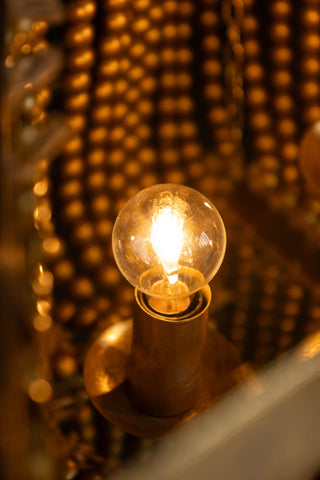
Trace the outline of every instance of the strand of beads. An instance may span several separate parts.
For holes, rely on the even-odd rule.
[[[293,197],[297,200],[300,190],[300,179],[297,162],[298,160],[298,146],[296,114],[294,83],[293,84],[295,62],[293,56],[294,51],[293,36],[293,28],[294,30],[292,4],[288,1],[281,0],[276,0],[270,3],[270,20],[269,33],[270,43],[269,47],[270,51],[270,83],[273,113],[274,123],[274,134],[277,139],[277,155],[281,165],[281,178],[283,182],[283,188],[287,191],[292,193]],[[278,52],[283,52],[282,57]]]

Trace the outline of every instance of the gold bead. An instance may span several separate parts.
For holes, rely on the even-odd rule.
[[[159,136],[166,140],[169,139],[175,138],[177,135],[177,127],[175,123],[165,122],[167,123],[164,123],[160,124],[158,130]]]
[[[133,44],[129,50],[129,52],[130,56],[136,59],[140,59],[145,53],[146,51],[146,47],[143,42],[139,42],[134,44]]]
[[[129,79],[133,82],[137,82],[138,81],[144,76],[144,71],[142,67],[136,66],[137,67],[133,67],[130,71],[129,69],[128,75]]]
[[[222,71],[222,67],[221,63],[218,60],[212,59],[208,60],[205,60],[203,64],[203,70],[205,74],[212,77],[216,77],[221,75]]]
[[[64,177],[68,177],[79,176],[83,173],[84,166],[82,161],[81,158],[77,157],[73,157],[65,159],[64,159],[62,164],[61,167],[61,173],[62,173]]]
[[[176,51],[176,58],[178,63],[182,65],[186,65],[188,64],[192,61],[193,55],[190,49],[186,48],[181,48]]]
[[[78,72],[74,73],[70,73],[66,75],[64,82],[64,86],[65,90],[70,91],[74,91],[83,90],[87,89],[90,85],[91,78],[90,73],[86,72]]]
[[[97,83],[93,93],[94,94],[94,98],[98,100],[108,100],[113,97],[114,91],[114,84],[111,82],[100,82],[102,83]]]
[[[102,189],[102,190],[107,188],[108,182],[108,177],[105,172],[101,170],[97,170],[92,172],[88,174],[87,179],[86,177],[88,189],[94,192],[97,192],[97,190]]]
[[[118,74],[120,69],[120,65],[118,61],[114,59],[108,59],[100,63],[98,70],[98,74],[109,79],[109,78],[116,77]]]
[[[217,124],[226,123],[227,121],[227,114],[225,109],[221,106],[218,106],[211,109],[210,108],[209,114],[209,118],[212,123]]]
[[[81,111],[86,110],[89,104],[89,100],[90,98],[88,93],[86,92],[82,92],[72,95],[68,95],[65,101],[65,107],[67,111],[73,111],[77,112]]]
[[[186,179],[185,176],[184,172],[179,168],[175,168],[177,169],[171,169],[173,170],[167,169],[164,173],[164,181],[170,183],[180,184],[184,184]]]
[[[162,8],[166,15],[173,15],[177,13],[178,4],[177,1],[172,0],[168,0],[164,2],[162,2]]]
[[[124,124],[127,128],[132,128],[139,124],[140,120],[140,117],[137,112],[131,111],[133,112],[128,113],[125,118],[123,122]]]
[[[102,218],[97,220],[95,224],[95,229],[98,237],[103,240],[105,241],[108,237],[110,237],[112,231],[113,225],[112,221],[108,218],[104,218],[104,216],[102,216]]]
[[[141,100],[137,103],[136,108],[138,113],[143,116],[147,116],[147,117],[153,113],[154,107],[152,102],[148,100]]]
[[[104,145],[106,142],[108,138],[109,131],[106,127],[102,126],[96,126],[98,127],[91,128],[88,134],[88,141],[90,146]]]
[[[131,63],[129,58],[122,58],[121,60],[120,58],[119,65],[120,71],[125,74],[126,73],[127,73],[131,66]]]
[[[316,81],[309,81],[307,82],[303,82],[301,85],[300,90],[301,96],[304,100],[308,100],[317,99],[319,96],[320,91],[319,88],[319,83]]]
[[[54,315],[53,315],[55,320],[65,323],[71,320],[74,316],[76,312],[76,308],[73,302],[72,302],[65,300],[63,301],[55,302],[54,307]]]
[[[141,165],[135,160],[131,160],[127,161],[124,167],[124,174],[130,178],[134,178],[138,177],[141,173]]]
[[[176,59],[176,50],[173,48],[164,48],[160,54],[162,62],[167,66],[170,65],[174,64],[174,63]]]
[[[71,287],[71,293],[77,298],[88,298],[92,296],[94,292],[94,287],[92,283],[89,278],[80,276],[73,280]]]
[[[179,125],[179,132],[182,137],[190,138],[191,137],[195,137],[197,134],[197,130],[196,126],[193,122],[187,121],[183,122]]]
[[[83,147],[83,138],[79,136],[76,136],[65,145],[64,150],[64,154],[69,155],[76,155],[80,153],[82,151]]]
[[[76,200],[72,200],[64,205],[62,213],[62,217],[67,221],[74,222],[80,220],[83,216],[85,211],[83,202],[81,200],[75,199]]]
[[[128,110],[128,106],[124,103],[119,103],[115,105],[114,106],[112,110],[112,117],[117,120],[121,120],[126,114]]]
[[[61,184],[58,189],[58,196],[63,199],[65,199],[80,196],[82,192],[82,182],[77,179],[71,179]]]
[[[268,114],[263,111],[251,114],[249,118],[250,127],[253,129],[258,130],[262,130],[270,128],[271,124],[270,117]]]
[[[179,154],[176,149],[170,148],[164,148],[159,152],[159,156],[162,164],[169,167],[178,163],[179,161]]]
[[[267,95],[265,89],[262,87],[254,87],[249,90],[247,94],[247,100],[248,104],[255,107],[264,105],[267,101]]]
[[[221,142],[225,142],[229,140],[230,140],[230,129],[227,127],[221,126],[223,127],[215,127],[213,134],[214,138],[218,141]]]
[[[68,69],[72,69],[85,70],[91,68],[94,62],[95,56],[93,48],[81,48],[69,53],[66,62]]]
[[[149,10],[150,4],[150,0],[135,0],[134,4],[133,2],[133,7],[136,11],[140,11]]]
[[[211,34],[206,36],[203,41],[203,46],[207,51],[212,52],[217,52],[220,50],[221,46],[221,41],[218,35]]]
[[[119,54],[122,48],[122,46],[120,41],[118,37],[110,37],[108,36],[100,41],[99,47],[102,56],[115,56]]]
[[[138,154],[138,157],[142,164],[147,167],[149,166],[153,166],[154,163],[156,159],[156,155],[153,149],[151,148],[146,147],[142,149],[141,149]]]
[[[301,19],[303,24],[307,27],[318,27],[320,23],[320,17],[319,8],[317,9],[312,8],[308,7],[310,8],[304,9],[302,10],[301,15]]]
[[[155,184],[158,183],[158,179],[155,173],[151,172],[147,172],[140,177],[140,181],[139,185],[141,189],[142,189]]]
[[[200,158],[201,154],[201,149],[200,145],[196,142],[189,142],[184,145],[181,150],[182,152],[182,156],[187,160],[194,160]]]
[[[125,177],[122,173],[118,172],[111,175],[109,179],[109,184],[110,188],[114,191],[119,191],[123,189],[125,185],[126,181]]]
[[[85,327],[87,327],[91,325],[97,320],[98,314],[96,310],[92,307],[88,306],[82,306],[78,313],[77,318],[77,322],[80,326]]]
[[[308,124],[310,124],[320,119],[320,106],[318,105],[312,105],[310,106],[305,108],[303,114],[303,120]]]
[[[60,283],[60,282],[64,282],[70,280],[74,275],[74,269],[73,265],[69,260],[65,259],[60,259],[52,268],[54,274],[55,282]]]
[[[116,143],[122,140],[125,135],[125,131],[121,126],[117,126],[119,127],[116,127],[111,130],[110,131],[110,141]]]
[[[106,164],[106,151],[102,148],[95,148],[89,150],[87,156],[87,162],[89,167],[97,168],[98,167],[103,168]]]
[[[148,52],[143,58],[143,64],[147,69],[151,70],[155,69],[158,65],[160,60],[158,54],[154,52]]]
[[[93,123],[107,123],[111,120],[112,116],[112,110],[111,106],[107,103],[108,104],[99,103],[93,107],[93,109],[91,112],[91,116]]]
[[[124,79],[120,79],[116,81],[114,85],[114,90],[117,95],[123,95],[125,91],[129,88],[129,83]]]
[[[260,53],[260,48],[259,44],[256,40],[250,39],[244,41],[244,50],[247,57],[254,57],[259,55]]]
[[[308,52],[318,52],[320,48],[320,35],[313,33],[306,33],[301,36],[301,44],[302,48]]]
[[[245,72],[244,72],[246,80],[252,82],[259,81],[263,78],[264,74],[264,71],[261,65],[257,63],[251,63],[245,68]]]
[[[159,29],[157,28],[152,28],[154,29],[150,29],[146,32],[144,37],[146,42],[151,45],[154,46],[158,44],[161,38],[161,33]]]
[[[190,97],[186,96],[181,96],[177,98],[176,103],[176,107],[178,111],[178,112],[186,114],[187,113],[191,113],[194,107],[194,103],[193,101]]]
[[[161,7],[159,6],[153,6],[148,12],[149,18],[154,22],[159,22],[163,17],[163,11]]]
[[[280,119],[278,123],[277,128],[280,134],[284,137],[291,137],[295,135],[296,133],[296,125],[294,121],[289,118],[283,118],[285,119]]]
[[[123,147],[126,151],[131,152],[137,150],[137,147],[138,149],[140,143],[138,138],[134,135],[132,134],[130,134],[126,136],[123,141]]]
[[[284,47],[279,47],[271,50],[271,56],[274,63],[281,65],[286,65],[291,62],[292,58],[292,51],[290,48],[283,46]]]
[[[114,149],[108,153],[108,163],[112,166],[114,167],[118,167],[122,165],[126,159],[124,151],[121,149]]]
[[[281,153],[283,157],[286,161],[295,161],[298,157],[298,147],[296,143],[294,142],[289,142],[284,144],[283,144],[281,148]]]
[[[256,34],[259,28],[258,22],[256,18],[252,16],[246,16],[243,20],[242,28],[243,28],[244,35],[252,35]]]
[[[101,264],[101,263],[103,259],[103,254],[100,247],[97,245],[93,244],[85,247],[83,251],[80,254],[80,258],[81,264],[82,264],[87,267],[94,267]]]
[[[320,61],[318,57],[319,56],[304,56],[301,60],[301,71],[305,73],[305,74],[317,76],[320,72]]]
[[[78,47],[82,47],[91,43],[92,43],[94,37],[94,33],[93,26],[88,23],[79,23],[81,24],[76,24],[68,28],[65,37],[65,42],[66,46],[71,48]]]
[[[127,19],[125,15],[121,12],[116,12],[118,13],[112,13],[107,17],[106,24],[107,28],[112,32],[118,32],[124,30],[127,26]]]
[[[87,125],[87,121],[85,115],[81,114],[70,115],[69,113],[67,120],[70,127],[74,132],[79,133],[83,132],[85,129]]]
[[[159,102],[159,109],[161,113],[166,114],[173,114],[175,110],[175,107],[176,103],[174,98],[172,97],[163,97]]]
[[[168,23],[163,26],[162,33],[164,40],[171,41],[176,38],[177,34],[177,30],[176,25],[172,23]]]
[[[202,25],[207,28],[213,28],[218,26],[220,22],[220,20],[218,14],[209,10],[203,13],[200,18]]]
[[[179,14],[184,17],[188,17],[193,13],[194,9],[194,3],[191,1],[187,1],[179,0],[179,1],[177,4],[179,10]]]
[[[277,171],[279,168],[279,162],[277,157],[273,155],[269,154],[265,155],[263,155],[263,156],[259,158],[259,162],[265,170]]]
[[[187,23],[180,23],[177,27],[177,33],[178,37],[182,39],[186,39],[190,38],[192,34],[192,30],[191,26]]]
[[[155,91],[157,84],[157,83],[154,77],[143,76],[145,77],[141,79],[140,83],[140,87],[143,92],[147,94],[151,94]]]
[[[94,231],[91,223],[87,221],[83,221],[85,222],[81,222],[78,226],[77,224],[72,231],[71,238],[74,243],[81,245],[89,242],[93,240],[94,236]]]
[[[294,104],[292,99],[291,96],[290,96],[286,94],[282,94],[274,97],[274,106],[277,111],[281,113],[287,113],[291,112],[294,108]]]
[[[283,177],[285,181],[289,183],[296,182],[299,178],[299,174],[298,169],[294,166],[288,166],[284,168],[283,173]]]
[[[255,148],[260,152],[267,152],[274,151],[276,145],[275,140],[273,136],[269,134],[261,134],[263,135],[256,136],[256,138],[254,142]]]
[[[150,23],[148,19],[149,18],[141,17],[133,22],[131,26],[132,30],[137,34],[141,34],[147,31],[150,27]]]
[[[279,70],[274,73],[271,78],[272,84],[277,88],[289,88],[292,82],[292,75],[286,70]]]
[[[291,13],[291,5],[289,1],[277,1],[272,4],[270,9],[272,14],[275,16],[280,17],[288,17]]]
[[[271,39],[272,37],[274,41],[280,42],[287,41],[290,37],[291,32],[288,24],[279,22],[271,26],[270,31]]]
[[[96,5],[95,1],[91,0],[79,0],[74,2],[66,4],[66,10],[67,18],[72,21],[82,21],[91,20],[94,16],[96,12]]]
[[[96,280],[99,286],[106,289],[112,288],[119,284],[121,280],[120,274],[118,269],[116,267],[112,266],[109,265],[107,268],[103,268],[98,272]]]

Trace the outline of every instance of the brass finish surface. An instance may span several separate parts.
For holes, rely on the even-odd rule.
[[[117,324],[109,328],[101,334],[91,346],[86,357],[84,367],[84,381],[87,392],[92,402],[99,412],[108,420],[122,429],[134,435],[147,438],[158,438],[166,434],[175,427],[193,417],[199,412],[208,408],[216,402],[218,398],[232,388],[240,381],[238,368],[241,363],[240,357],[236,349],[217,331],[213,328],[208,328],[198,391],[198,397],[192,409],[180,415],[168,417],[156,417],[142,412],[134,405],[128,393],[127,372],[130,357],[132,337],[132,319]]]
[[[152,311],[145,301],[143,296],[137,289],[135,293],[137,304],[134,314],[132,347],[130,364],[128,374],[130,395],[138,407],[149,414],[159,416],[170,416],[180,414],[188,410],[194,405],[199,394],[199,377],[205,344],[207,328],[207,311],[211,298],[211,289],[207,286],[200,291],[199,300],[201,304],[198,311],[190,312],[184,317],[160,314]]]

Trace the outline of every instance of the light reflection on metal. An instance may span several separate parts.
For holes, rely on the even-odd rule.
[[[317,333],[308,339],[302,344],[301,349],[297,351],[300,355],[301,361],[307,361],[320,354],[320,332]]]

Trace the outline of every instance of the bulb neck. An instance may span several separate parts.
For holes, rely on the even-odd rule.
[[[195,295],[188,308],[183,312],[171,315],[159,313],[153,310],[148,303],[148,298],[138,290],[134,291],[137,303],[134,316],[132,348],[128,374],[130,395],[135,404],[143,411],[155,416],[163,417],[181,414],[193,407],[199,395],[199,381],[206,338],[207,326],[207,313],[211,298],[211,292],[209,286],[205,286]]]

